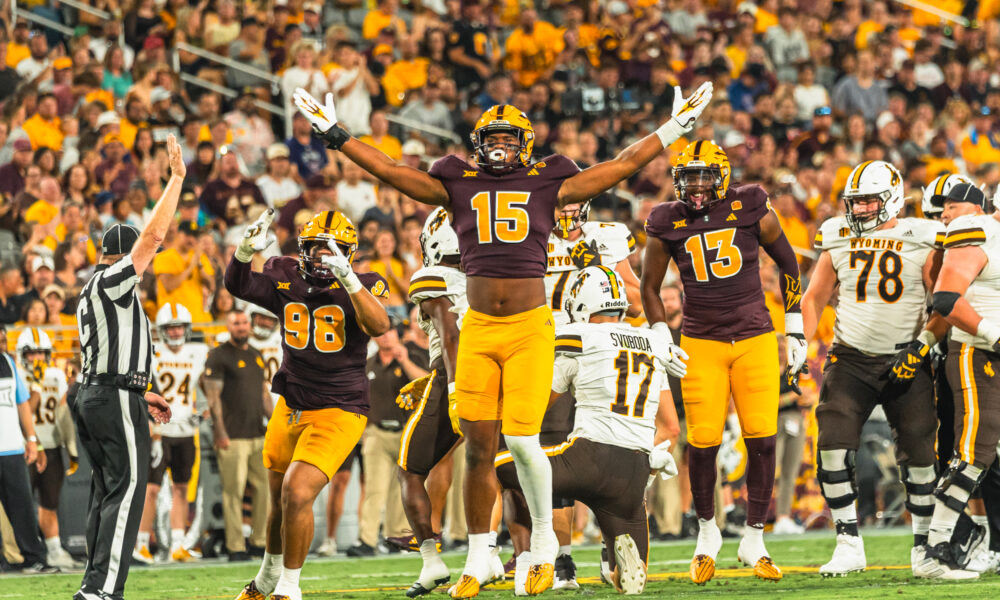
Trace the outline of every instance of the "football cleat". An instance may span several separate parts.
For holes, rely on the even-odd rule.
[[[243,589],[241,593],[237,596],[235,600],[267,600],[267,595],[261,592],[257,589],[255,581],[251,580]]]
[[[418,578],[406,592],[406,596],[410,598],[415,598],[425,594],[429,593],[437,587],[448,583],[450,576],[448,568],[438,556],[436,560],[424,565]]]
[[[804,527],[788,517],[782,517],[775,522],[772,533],[776,535],[796,535],[804,533]]]
[[[491,547],[490,551],[489,566],[489,573],[484,585],[489,585],[493,583],[501,583],[505,581],[506,577],[506,568],[502,560],[499,555],[500,547],[497,545]]]
[[[566,589],[571,589],[575,590],[580,588],[575,576],[576,572],[576,566],[571,555],[565,554],[557,557],[554,563],[555,571],[553,586],[553,590]]]
[[[197,560],[187,549],[182,546],[180,546],[173,551],[170,556],[170,560],[176,562],[191,562]]]
[[[144,545],[133,550],[133,560],[137,561],[143,564],[150,565],[154,563],[154,558],[147,546]]]
[[[748,566],[752,565],[754,575],[758,578],[770,581],[779,581],[783,576],[781,571],[767,554],[766,550],[763,546],[762,539],[756,540],[744,536],[741,540],[737,553],[737,557],[740,562]]]
[[[699,585],[705,585],[714,575],[716,558],[722,546],[722,535],[714,519],[704,520],[699,519],[699,531],[694,555],[690,568],[690,575],[693,582]]]
[[[602,544],[600,566],[600,578],[602,583],[610,585],[614,585],[611,578],[612,574],[609,561],[607,548]]]
[[[914,576],[922,578],[949,580],[964,580],[975,579],[979,578],[979,573],[961,569],[955,563],[953,550],[950,543],[946,541],[939,543],[935,546],[925,546],[925,557],[912,567]]]
[[[514,581],[515,596],[528,596],[525,587],[531,560],[531,553],[526,551],[517,556],[515,560],[516,562]]]
[[[326,557],[334,556],[337,552],[337,546],[335,540],[331,538],[327,538],[317,549],[316,552],[317,556]]]
[[[840,576],[845,576],[850,573],[861,572],[866,569],[866,557],[862,537],[845,534],[837,534],[836,545],[831,560],[819,568],[819,572],[823,577]]]
[[[505,579],[510,580],[514,579],[516,571],[516,558],[517,557],[513,556],[503,565],[505,573]]]
[[[615,538],[614,550],[616,561],[616,566],[612,576],[616,589],[627,595],[642,594],[646,581],[646,565],[644,559],[640,557],[634,539],[628,534],[622,534]]]
[[[1000,552],[984,549],[976,554],[970,561],[965,568],[965,570],[980,573],[996,573],[1000,567]]]
[[[692,559],[690,567],[690,576],[692,581],[696,584],[703,585],[710,581],[714,575],[715,569],[715,562],[713,558],[704,554],[698,554]]]
[[[419,552],[419,543],[415,535],[408,536],[388,537],[384,539],[388,546],[395,548],[401,551],[415,552]]]
[[[540,594],[552,587],[554,580],[554,564],[550,563],[533,565],[529,568],[525,585],[525,591],[527,595],[532,596]]]
[[[478,596],[480,587],[479,581],[472,575],[463,574],[458,582],[448,590],[451,598],[458,599],[472,598]]]
[[[63,548],[59,547],[55,552],[49,552],[47,559],[48,563],[53,566],[65,570],[69,570],[79,568],[83,565],[77,561],[67,552]]]

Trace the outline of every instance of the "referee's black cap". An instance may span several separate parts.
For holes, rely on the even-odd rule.
[[[114,224],[105,231],[102,237],[101,246],[102,253],[105,255],[117,255],[130,253],[140,234],[139,230],[130,225],[124,224]]]
[[[988,208],[986,195],[983,191],[974,185],[969,183],[959,183],[952,187],[948,194],[944,197],[944,202],[952,201],[953,202],[968,202],[979,206],[985,210]]]

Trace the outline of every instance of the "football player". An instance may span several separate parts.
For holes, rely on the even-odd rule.
[[[459,331],[462,319],[468,307],[465,276],[460,267],[458,239],[449,222],[446,209],[438,208],[427,219],[420,237],[424,266],[412,275],[408,299],[419,307],[418,324],[429,335],[431,374],[405,385],[397,401],[407,409],[412,411],[403,431],[398,462],[400,484],[404,508],[418,544],[423,563],[419,577],[406,593],[411,598],[428,593],[449,580],[448,568],[438,555],[439,532],[433,531],[431,513],[441,507],[434,505],[445,499],[440,493],[433,500],[425,487],[431,469],[453,450],[461,438],[460,432],[453,431],[448,408],[454,393]]]
[[[568,323],[570,319],[562,307],[568,284],[579,270],[589,266],[602,264],[616,271],[625,282],[625,290],[629,305],[629,316],[638,316],[640,311],[639,282],[628,261],[628,256],[635,251],[636,242],[627,226],[621,223],[589,222],[590,201],[579,204],[571,204],[558,209],[556,215],[556,226],[550,235],[548,245],[548,266],[545,277],[546,296],[557,328]],[[560,545],[555,564],[553,589],[578,589],[571,551],[573,516],[573,504],[562,498],[554,498],[553,526]],[[574,401],[571,395],[567,394],[550,403],[540,429],[539,439],[542,446],[553,446],[565,441],[573,428]]]
[[[134,558],[148,564],[154,561],[149,549],[149,541],[157,511],[157,500],[166,471],[170,469],[170,541],[163,540],[161,545],[169,547],[169,560],[179,562],[187,562],[197,559],[185,545],[185,531],[188,513],[188,491],[199,452],[199,446],[196,435],[199,422],[196,407],[197,386],[207,359],[208,348],[205,344],[190,342],[192,316],[184,305],[167,302],[158,310],[155,321],[159,341],[154,347],[153,371],[157,389],[171,407],[171,419],[168,423],[154,426],[152,434],[150,473],[145,502]]]
[[[907,492],[906,505],[911,514],[914,539],[910,562],[914,569],[924,554],[933,503],[932,493],[936,479],[935,433],[937,425],[932,375],[925,359],[948,325],[938,316],[930,328],[923,329],[927,320],[926,299],[939,269],[944,230],[940,223],[926,219],[897,217],[905,202],[902,176],[894,166],[884,161],[867,161],[857,166],[848,177],[843,197],[847,214],[824,221],[816,236],[815,247],[821,252],[801,304],[807,341],[814,335],[819,317],[839,287],[833,343],[828,353],[816,413],[818,433],[817,479],[834,519],[838,540],[831,559],[818,570],[823,576],[840,576],[866,569],[866,557],[857,522],[854,458],[860,443],[862,427],[877,404],[882,406],[894,436],[901,479]]]
[[[971,184],[961,183],[952,187],[944,200],[943,220],[948,219],[948,229],[944,241],[945,255],[933,294],[933,308],[953,326],[946,362],[946,371],[955,401],[955,443],[951,460],[936,489],[926,555],[914,569],[914,574],[921,577],[957,580],[978,578],[978,573],[961,569],[963,552],[950,542],[956,524],[972,493],[980,483],[996,456],[997,443],[1000,438],[1000,413],[995,409],[1000,401],[1000,392],[993,374],[1000,366],[1000,276],[1000,223],[985,213],[987,198],[983,192]]]
[[[714,575],[716,558],[723,540],[715,520],[714,494],[717,456],[722,441],[730,395],[733,399],[747,450],[747,521],[737,555],[742,562],[753,567],[756,577],[778,581],[782,574],[769,555],[762,539],[775,476],[775,452],[780,379],[777,338],[762,292],[758,256],[762,248],[778,265],[784,302],[787,366],[793,374],[804,364],[806,353],[799,302],[801,297],[798,263],[764,189],[755,184],[730,188],[731,166],[724,151],[710,140],[690,143],[677,159],[672,172],[678,200],[655,206],[646,223],[647,241],[640,285],[646,317],[654,330],[665,339],[671,339],[659,291],[670,260],[676,260],[684,290],[681,348],[689,356],[687,376],[681,380],[689,450],[689,475],[694,506],[699,519],[699,535],[689,574],[696,584],[705,584]]]
[[[281,335],[278,318],[274,313],[251,303],[245,309],[250,321],[252,334],[248,340],[249,345],[261,352],[265,362],[267,383],[271,383],[282,361],[282,352]],[[277,402],[276,394],[273,401]]]
[[[45,332],[33,327],[23,329],[18,337],[15,349],[28,380],[34,416],[35,433],[40,449],[38,463],[29,468],[32,487],[38,494],[38,521],[48,552],[48,563],[56,567],[71,569],[78,566],[68,552],[62,547],[57,513],[60,495],[65,476],[75,471],[74,463],[77,455],[75,427],[67,409],[65,397],[68,387],[65,373],[51,363],[53,346],[50,338]],[[72,465],[64,465],[62,446],[66,446]]]
[[[665,440],[677,434],[678,420],[667,383],[667,373],[683,377],[685,368],[670,340],[648,329],[637,329],[621,322],[628,308],[624,279],[607,266],[591,266],[580,271],[573,279],[563,307],[572,322],[557,329],[552,399],[571,391],[576,407],[575,426],[567,441],[544,449],[552,465],[554,494],[583,502],[594,511],[608,549],[612,582],[619,591],[629,594],[641,593],[645,584],[648,549],[648,528],[644,497],[651,470],[677,474]],[[504,489],[520,490],[521,485],[509,451],[499,453],[495,460],[497,476]],[[515,588],[518,593],[522,576],[515,576]],[[522,519],[521,525],[530,526],[530,520]]]
[[[448,209],[458,236],[470,307],[464,320],[456,365],[456,408],[466,441],[467,474],[464,491],[470,547],[462,577],[452,590],[453,598],[474,598],[490,573],[489,526],[496,493],[493,459],[502,432],[515,462],[533,521],[531,567],[526,586],[529,594],[538,594],[552,586],[558,543],[552,528],[551,470],[538,440],[552,376],[553,318],[545,298],[546,244],[555,222],[555,208],[586,201],[631,176],[689,130],[712,97],[710,81],[685,100],[677,87],[672,118],[652,133],[623,150],[616,158],[581,171],[570,159],[555,154],[533,163],[534,130],[525,114],[512,105],[497,105],[483,113],[471,134],[476,156],[472,164],[452,155],[439,160],[426,172],[405,165],[353,137],[338,125],[331,93],[323,106],[302,89],[295,90],[294,101],[329,148],[339,150],[370,173],[418,201]]]
[[[267,260],[260,274],[251,270],[250,262],[254,254],[267,248],[270,242],[266,233],[275,213],[269,208],[247,231],[225,273],[225,287],[235,296],[277,314],[282,332],[283,359],[272,381],[271,391],[280,397],[267,427],[263,456],[268,473],[271,498],[266,549],[260,572],[237,597],[242,600],[302,600],[298,579],[313,538],[313,502],[358,442],[366,424],[369,407],[366,368],[367,346],[371,337],[384,334],[391,325],[382,301],[387,295],[386,281],[376,273],[355,274],[351,263],[357,247],[357,233],[352,223],[339,211],[322,211],[306,224],[299,235],[299,258],[277,257]]]

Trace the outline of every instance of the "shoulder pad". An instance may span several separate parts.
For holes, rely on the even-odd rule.
[[[841,244],[845,243],[852,237],[852,233],[850,229],[847,225],[846,219],[842,217],[832,217],[823,222],[817,232],[814,242],[815,248],[821,250],[828,250]]]
[[[554,154],[545,157],[539,161],[529,165],[529,175],[533,171],[540,175],[545,174],[552,178],[563,178],[568,177],[580,171],[580,169],[574,161],[563,155]]]
[[[452,155],[448,155],[434,162],[428,172],[433,177],[444,180],[453,179],[459,179],[467,176],[472,177],[477,176],[480,172],[478,168],[470,165],[456,156]]]
[[[359,273],[358,278],[370,293],[377,298],[387,298],[389,293],[386,280],[380,274],[373,272],[367,273]]]
[[[411,278],[408,294],[411,302],[418,303],[424,300],[447,295],[449,294],[446,270],[454,270],[447,267],[435,266],[424,267],[416,271]]]
[[[772,209],[767,194],[764,188],[757,184],[747,184],[738,186],[730,190],[727,196],[726,200],[730,202],[730,207],[733,212],[743,210],[753,214],[758,212],[762,215]]]
[[[938,221],[912,217],[900,218],[901,223],[906,225],[913,233],[915,238],[920,242],[938,249],[942,248],[944,240],[946,236],[946,229],[944,225]]]
[[[298,262],[295,258],[286,256],[278,256],[267,259],[262,269],[262,274],[269,277],[274,280],[287,280],[289,277],[298,275]]]
[[[575,323],[570,323],[557,329],[555,340],[555,350],[556,354],[562,354],[571,356],[580,355],[583,351],[583,336],[584,332],[581,324]]]
[[[598,251],[609,266],[626,258],[635,251],[636,241],[628,227],[624,223],[610,222],[586,222],[583,227],[584,237],[596,241],[598,245]]]
[[[680,230],[680,234],[684,234],[690,222],[684,206],[680,201],[673,201],[660,204],[652,209],[645,223],[645,229],[648,234],[658,238],[665,239],[672,236],[672,232]]]
[[[964,215],[957,218],[950,223],[942,246],[946,249],[964,246],[981,245],[985,244],[987,240],[987,228],[991,225],[983,220],[988,219],[992,221],[992,217],[987,215]]]

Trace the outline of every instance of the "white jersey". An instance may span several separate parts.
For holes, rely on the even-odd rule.
[[[981,317],[1000,323],[1000,224],[991,215],[965,215],[955,219],[949,224],[944,244],[947,253],[948,249],[971,245],[980,246],[986,254],[987,262],[966,291],[964,297]],[[991,344],[982,338],[955,327],[951,329],[951,340],[970,345],[983,350],[992,351]]]
[[[207,360],[208,348],[205,344],[186,342],[175,352],[165,344],[155,344],[153,366],[157,385],[160,393],[170,405],[172,415],[169,423],[156,426],[156,431],[165,437],[189,437],[194,435],[196,428],[195,422],[197,393],[196,389]]]
[[[68,391],[68,385],[65,373],[57,367],[47,366],[44,370],[41,380],[37,381],[31,379],[31,368],[23,367],[25,373],[29,373],[29,382],[31,390],[40,392],[40,401],[34,412],[34,420],[35,434],[43,448],[52,449],[62,445],[57,428],[58,417],[57,412],[63,399]]]
[[[251,347],[256,349],[262,354],[265,365],[265,376],[269,389],[274,376],[281,364],[283,358],[282,339],[282,332],[280,326],[268,338],[261,340],[251,333],[248,339],[248,343]],[[280,394],[271,393],[273,403],[277,405]]]
[[[661,391],[669,389],[663,360],[668,356],[667,340],[661,339],[648,328],[638,329],[623,323],[572,323],[557,329],[555,347],[556,355],[552,390],[557,393],[571,392],[576,402],[575,427],[569,438],[580,437],[596,442],[649,452],[654,445],[655,423]]]
[[[450,267],[436,265],[422,268],[415,272],[411,278],[409,293],[409,301],[418,305],[422,301],[440,297],[447,297],[453,305],[451,311],[457,314],[458,320],[458,327],[461,328],[462,320],[469,307],[466,292],[466,275],[458,269]],[[437,360],[442,354],[442,342],[430,319],[425,316],[422,311],[418,311],[418,323],[429,338],[429,351],[431,363]]]
[[[627,226],[619,223],[585,222],[581,228],[582,235],[574,240],[567,240],[554,233],[550,234],[547,247],[548,263],[545,279],[546,297],[555,319],[556,327],[567,324],[571,321],[563,308],[567,286],[572,275],[579,270],[573,262],[570,256],[573,247],[582,241],[587,242],[595,241],[603,265],[613,269],[617,263],[628,258],[635,250],[636,242]]]
[[[900,345],[909,343],[916,338],[925,323],[928,294],[923,278],[923,270],[930,253],[940,248],[944,240],[944,227],[936,221],[912,218],[900,218],[894,227],[870,232],[855,238],[844,217],[835,217],[824,222],[816,236],[815,247],[829,253],[839,284],[839,293],[834,330],[834,341],[873,355],[894,354]]]

